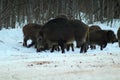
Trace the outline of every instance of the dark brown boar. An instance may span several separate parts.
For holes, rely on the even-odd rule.
[[[107,45],[107,43],[114,43],[116,41],[116,37],[113,31],[111,30],[96,30],[91,32],[90,31],[90,35],[89,39],[90,37],[89,41],[90,39],[90,44],[95,44],[99,45],[101,50],[103,50],[103,47],[104,49]]]
[[[100,26],[96,25],[93,25],[89,27],[89,32],[91,32],[97,30],[101,30]],[[89,44],[91,49],[96,49],[96,45],[94,44]]]
[[[23,27],[23,36],[24,34],[23,46],[28,47],[28,48],[34,45],[34,43],[36,47],[36,36],[39,31],[42,27],[43,26],[38,24],[32,23],[30,23],[26,25]],[[30,38],[32,41],[32,43],[28,45],[27,46],[27,42]]]
[[[51,20],[46,23],[43,27],[40,32],[40,35],[37,37],[41,39],[38,41],[37,42],[38,47],[37,48],[38,51],[41,51],[41,48],[44,48],[44,46],[47,42],[48,46],[49,44],[53,46],[57,44],[58,45],[59,45],[62,51],[62,53],[66,52],[64,51],[65,45],[69,43],[73,43],[74,39],[75,40],[78,46],[82,47],[80,52],[86,52],[86,49],[84,49],[87,35],[87,33],[89,30],[88,26],[79,20],[70,20],[63,18],[57,18],[52,20]]]
[[[120,48],[120,26],[117,32],[118,44]]]

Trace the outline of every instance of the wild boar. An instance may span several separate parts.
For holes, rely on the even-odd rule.
[[[114,43],[116,41],[116,37],[113,31],[111,30],[97,30],[90,32],[89,40],[91,45],[92,44],[96,44],[100,46],[100,50],[103,50],[103,47],[104,49],[107,45],[107,43]]]
[[[120,48],[120,26],[117,32],[118,44]]]
[[[39,33],[41,34],[37,37],[41,39],[37,41],[37,46],[38,46],[37,48],[40,52],[42,48],[44,48],[45,43],[49,44],[50,43],[53,47],[54,49],[54,45],[57,45],[55,44],[59,45],[62,51],[62,53],[66,52],[64,51],[65,45],[69,43],[73,43],[74,39],[76,41],[77,45],[81,47],[81,51],[79,52],[86,52],[85,46],[87,35],[87,33],[89,30],[88,26],[79,20],[70,20],[63,18],[58,18],[51,20],[46,23],[45,24]]]
[[[22,30],[23,30],[24,39],[23,42],[23,46],[28,47],[28,48],[34,45],[35,45],[36,48],[36,36],[39,31],[42,27],[43,26],[38,24],[32,23],[28,23],[30,24],[25,25]],[[27,46],[27,42],[30,38],[32,41],[32,43],[28,45]]]

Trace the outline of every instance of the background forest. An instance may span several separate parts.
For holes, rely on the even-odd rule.
[[[49,20],[50,19],[60,14],[64,14],[69,16],[69,18],[75,18],[82,19],[84,17],[88,24],[94,23],[92,22],[98,21],[102,22],[107,21],[112,23],[113,19],[120,19],[120,0],[0,0],[0,28],[6,27],[5,28],[11,27],[14,28],[16,27],[16,23],[19,24],[20,27],[24,26],[20,24],[26,23],[30,23],[32,22],[42,24]],[[84,16],[83,14],[84,12]]]

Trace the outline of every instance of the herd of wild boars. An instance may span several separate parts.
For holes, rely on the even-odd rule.
[[[74,46],[73,42],[75,41],[76,43],[76,47],[79,48],[80,48],[80,53],[84,53],[88,51],[89,45],[91,49],[95,49],[96,47],[94,46],[99,45],[101,50],[107,46],[107,43],[113,43],[119,41],[119,48],[120,46],[120,27],[117,33],[117,38],[115,34],[112,30],[104,30],[99,27],[101,26],[95,25],[89,26],[81,21],[80,20],[72,19],[73,20],[66,18],[68,17],[63,16],[61,17],[57,17],[51,20],[50,20],[43,25],[40,25],[35,23],[31,23],[24,26],[23,29],[24,38],[23,42],[23,46],[28,47],[32,47],[30,46],[35,45],[36,51],[39,52],[47,50],[51,50],[49,51],[54,52],[54,50],[61,50],[63,54],[64,52],[65,54],[65,48],[68,52],[70,48],[74,51]],[[32,40],[32,43],[28,45],[27,44],[27,40],[30,39]]]

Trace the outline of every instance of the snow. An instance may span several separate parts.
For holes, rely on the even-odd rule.
[[[120,48],[118,47],[118,43],[110,44],[108,44],[106,48],[101,51],[98,45],[96,50],[91,50],[89,49],[87,53],[79,53],[80,50],[76,48],[74,52],[70,51],[63,54],[60,52],[55,51],[54,53],[50,53],[49,51],[37,53],[35,48],[34,47],[28,48],[22,46],[23,40],[23,35],[22,30],[21,28],[18,28],[14,29],[2,29],[0,32],[0,80],[119,80],[120,78],[119,73],[120,75]],[[120,24],[119,25],[119,21],[117,24],[116,22],[116,26],[111,28],[106,24],[94,23],[96,24],[100,26],[101,26],[102,29],[109,29],[114,30],[115,33],[117,33],[117,30]]]

